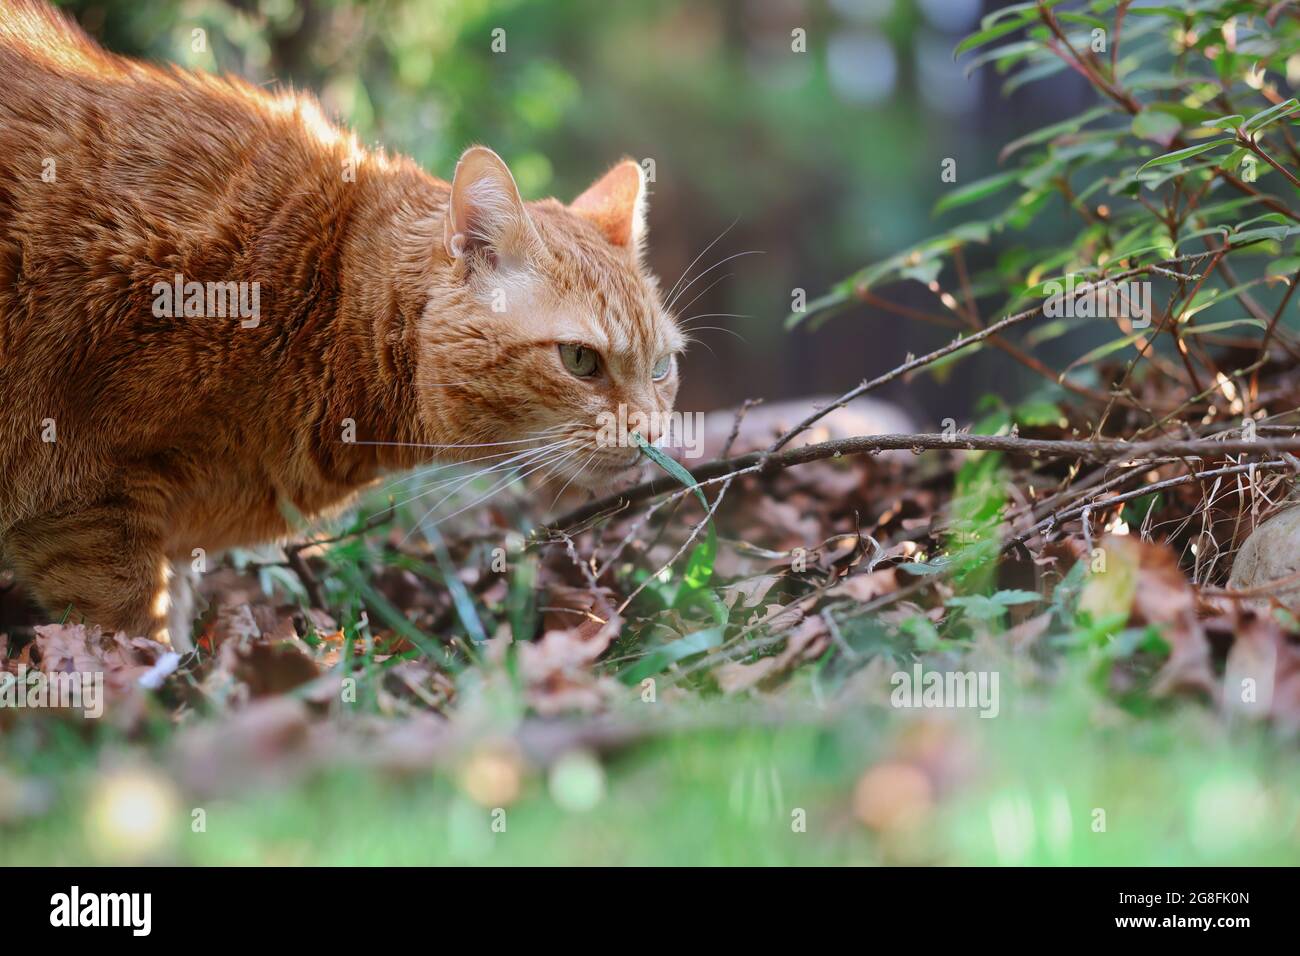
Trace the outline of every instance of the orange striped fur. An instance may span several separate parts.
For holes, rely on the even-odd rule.
[[[622,404],[646,414],[672,409],[677,371],[653,382],[650,369],[684,342],[640,260],[645,188],[636,163],[619,164],[574,203],[520,201],[509,170],[489,149],[468,149],[451,184],[432,178],[408,159],[365,148],[325,119],[311,96],[266,92],[239,80],[143,64],[105,52],[68,20],[36,0],[0,0],[0,468],[0,547],[6,562],[51,614],[69,607],[90,623],[187,643],[189,622],[179,584],[194,554],[284,538],[287,513],[315,516],[339,507],[386,472],[438,458],[468,460],[496,449],[427,447],[531,440],[541,430],[591,446],[596,415]],[[258,318],[160,314],[158,289],[180,277],[186,282],[258,284]],[[579,482],[598,488],[628,464],[628,448],[588,448],[560,470],[564,480],[592,453]],[[560,359],[559,343],[583,344],[601,353],[600,374],[578,379]]]

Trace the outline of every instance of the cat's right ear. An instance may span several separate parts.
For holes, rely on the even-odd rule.
[[[467,148],[458,162],[452,182],[450,203],[444,226],[444,245],[447,255],[454,260],[466,257],[471,251],[481,250],[492,264],[519,265],[538,244],[538,237],[521,198],[515,180],[503,160],[493,150],[480,146]]]

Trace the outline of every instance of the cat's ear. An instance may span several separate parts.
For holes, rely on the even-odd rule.
[[[493,150],[480,146],[467,148],[459,159],[452,181],[450,203],[444,226],[444,247],[452,259],[462,258],[475,248],[484,251],[492,263],[519,264],[535,250],[539,242],[535,229],[525,207],[512,174],[502,159]]]
[[[645,236],[646,194],[644,173],[640,165],[628,158],[617,164],[572,202],[571,210],[594,223],[612,244],[629,248],[639,253]]]

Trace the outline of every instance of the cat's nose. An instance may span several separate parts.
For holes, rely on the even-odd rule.
[[[646,422],[643,436],[649,444],[657,444],[663,435],[663,430],[657,416],[648,416]]]

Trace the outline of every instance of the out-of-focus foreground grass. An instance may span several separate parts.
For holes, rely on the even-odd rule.
[[[484,748],[441,770],[396,776],[360,769],[330,770],[286,786],[268,785],[190,806],[162,773],[122,759],[110,745],[91,757],[74,742],[42,756],[32,769],[63,775],[55,808],[30,826],[6,829],[0,843],[0,864],[167,862],[210,865],[291,864],[936,864],[1139,865],[1193,864],[1286,865],[1300,860],[1300,766],[1251,726],[1226,727],[1192,704],[1155,719],[1129,719],[1081,690],[1007,704],[997,719],[890,715],[882,708],[857,708],[828,722],[752,723],[760,715],[717,704],[693,708],[696,715],[723,719],[736,728],[676,733],[600,756],[576,749],[544,771],[498,747]]]

